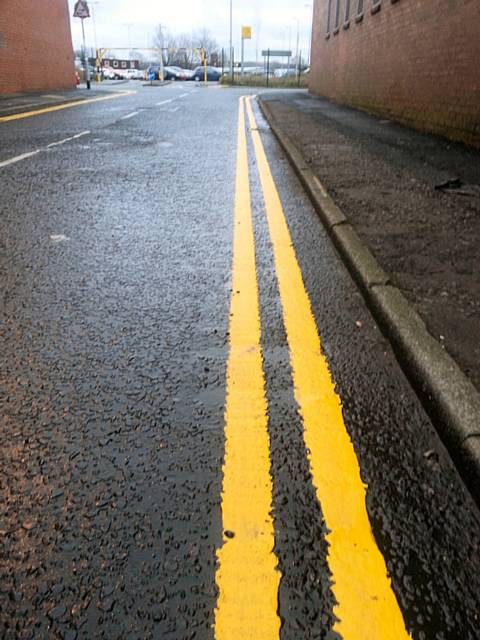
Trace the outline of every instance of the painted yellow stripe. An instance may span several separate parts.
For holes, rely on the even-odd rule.
[[[80,106],[96,102],[108,100],[116,99],[137,93],[136,91],[125,91],[117,93],[111,95],[88,99],[69,102],[40,109],[27,112],[18,113],[13,115],[5,116],[0,116],[0,122],[5,122],[22,119],[43,114]]]
[[[225,536],[223,545],[218,552],[219,564],[216,579],[219,590],[215,619],[215,640],[279,640],[280,620],[277,614],[280,575],[274,553],[274,528],[270,513],[272,506],[272,483],[270,473],[268,423],[261,346],[261,335],[253,228],[251,209],[244,104],[242,98],[239,111],[236,191],[231,310],[230,323],[230,349],[227,373],[226,427],[225,460],[223,470],[222,513],[224,531],[232,532],[234,537]]]
[[[334,612],[338,619],[333,628],[346,640],[401,640],[409,637],[387,572],[385,561],[376,544],[371,529],[366,507],[366,488],[361,479],[358,461],[343,420],[340,400],[336,392],[326,361],[321,352],[320,339],[278,193],[271,172],[250,102],[248,102],[248,113],[265,203],[266,214],[272,243],[290,355],[296,398],[304,426],[304,437],[317,496],[322,508],[328,530],[329,555],[328,560],[334,583],[332,588],[337,602]]]

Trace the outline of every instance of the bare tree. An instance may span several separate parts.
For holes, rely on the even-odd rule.
[[[218,43],[212,35],[208,29],[204,28],[194,34],[194,38],[193,38],[195,47],[199,50],[204,50],[208,58],[217,57],[220,51]]]
[[[203,29],[193,34],[183,33],[176,36],[159,24],[155,30],[153,38],[154,46],[163,52],[163,61],[165,66],[172,66],[174,65],[186,68],[192,68],[201,62],[201,50],[205,51],[210,61],[218,59],[220,48],[216,40],[207,29]]]
[[[185,68],[190,68],[193,66],[194,58],[194,47],[193,40],[191,34],[185,33],[179,35],[176,39],[177,43],[177,49],[175,57],[175,65]]]
[[[168,66],[174,64],[175,55],[178,48],[177,38],[167,29],[162,25],[158,25],[155,29],[153,39],[154,47],[158,49],[162,52],[164,65]]]

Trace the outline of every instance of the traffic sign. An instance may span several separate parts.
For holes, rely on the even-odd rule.
[[[252,37],[252,27],[248,26],[242,26],[242,39],[251,39]]]
[[[85,0],[77,0],[77,1],[74,7],[74,11],[73,16],[81,19],[88,18],[90,17],[90,13],[87,1]]]
[[[268,49],[270,50],[263,50],[262,52],[262,56],[265,57],[291,57],[292,55],[292,51],[286,50],[272,50]]]

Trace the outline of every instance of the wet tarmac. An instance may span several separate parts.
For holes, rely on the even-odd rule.
[[[0,124],[0,163],[35,150],[35,155],[1,167],[1,232],[0,237],[2,285],[0,375],[0,638],[159,638],[213,640],[218,549],[223,542],[221,498],[232,267],[238,104],[243,91],[184,83],[152,88],[129,84],[137,94]],[[384,557],[406,626],[414,639],[480,638],[480,516],[433,427],[404,377],[279,148],[256,109],[261,134],[280,195],[318,328],[367,490],[367,506],[374,537]],[[275,270],[256,163],[249,149],[271,455],[275,549],[281,574],[278,609],[282,640],[337,639],[325,523],[312,480],[293,388]],[[86,131],[84,136],[53,147],[47,146]]]

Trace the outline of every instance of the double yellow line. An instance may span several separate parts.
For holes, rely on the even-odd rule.
[[[387,571],[384,559],[373,537],[366,508],[366,488],[361,479],[358,461],[343,420],[341,404],[321,348],[318,331],[277,190],[257,127],[251,103],[249,99],[246,104],[272,246],[289,349],[295,396],[304,427],[304,439],[316,492],[328,529],[328,562],[332,577],[332,590],[336,601],[334,630],[347,640],[402,640],[409,637]],[[247,139],[245,127],[245,101],[242,97],[239,112],[233,270],[230,330],[230,351],[227,370],[226,441],[222,503],[224,542],[218,553],[217,581],[219,596],[215,613],[215,640],[279,640],[281,625],[278,610],[278,591],[281,577],[274,551],[275,539],[272,515],[272,479],[270,471],[268,416],[262,360],[260,317],[250,190]]]

